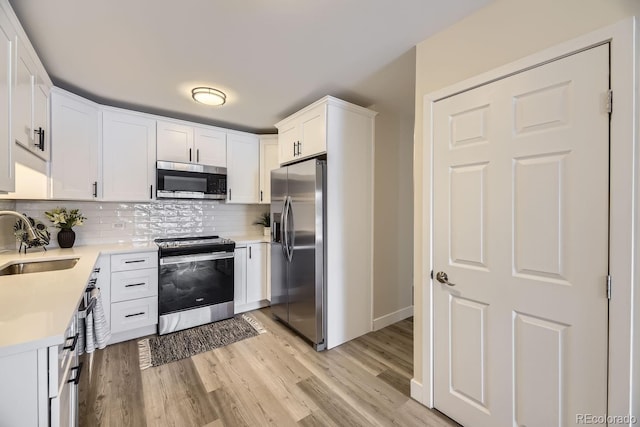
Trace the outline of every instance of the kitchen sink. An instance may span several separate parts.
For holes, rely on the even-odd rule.
[[[68,258],[68,259],[22,262],[13,263],[6,266],[0,270],[0,276],[9,275],[34,273],[69,269],[74,267],[80,258]]]

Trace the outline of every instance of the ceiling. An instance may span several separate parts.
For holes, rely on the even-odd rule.
[[[104,104],[258,133],[275,133],[274,123],[325,95],[331,95],[365,106],[376,106],[412,117],[414,109],[415,53],[413,46],[490,2],[486,0],[321,0],[184,0],[177,2],[150,0],[120,0],[98,1],[74,0],[9,0],[55,85]],[[227,103],[219,108],[197,104],[190,98],[190,89],[196,86],[211,86],[227,93]]]

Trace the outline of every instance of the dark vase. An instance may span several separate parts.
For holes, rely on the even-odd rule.
[[[72,229],[60,229],[60,230],[57,236],[58,243],[61,248],[71,248],[74,244],[76,235]]]

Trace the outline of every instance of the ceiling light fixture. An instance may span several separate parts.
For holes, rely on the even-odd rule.
[[[226,94],[219,90],[213,88],[207,87],[197,87],[192,90],[192,96],[195,101],[203,104],[215,106],[223,105],[226,101]]]

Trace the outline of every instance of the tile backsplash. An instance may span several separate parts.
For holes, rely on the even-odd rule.
[[[217,201],[189,200],[173,200],[152,202],[85,202],[63,201],[28,201],[0,202],[0,209],[12,209],[25,214],[41,221],[48,226],[52,236],[50,247],[57,247],[56,235],[57,231],[43,213],[56,207],[77,208],[87,219],[82,226],[73,227],[76,234],[76,245],[129,242],[147,242],[159,237],[217,234],[223,236],[262,234],[262,227],[252,223],[258,219],[260,214],[269,210],[269,205],[242,205],[228,204]],[[16,221],[11,220],[9,226],[0,223],[0,245],[7,242],[15,244],[11,224]]]

